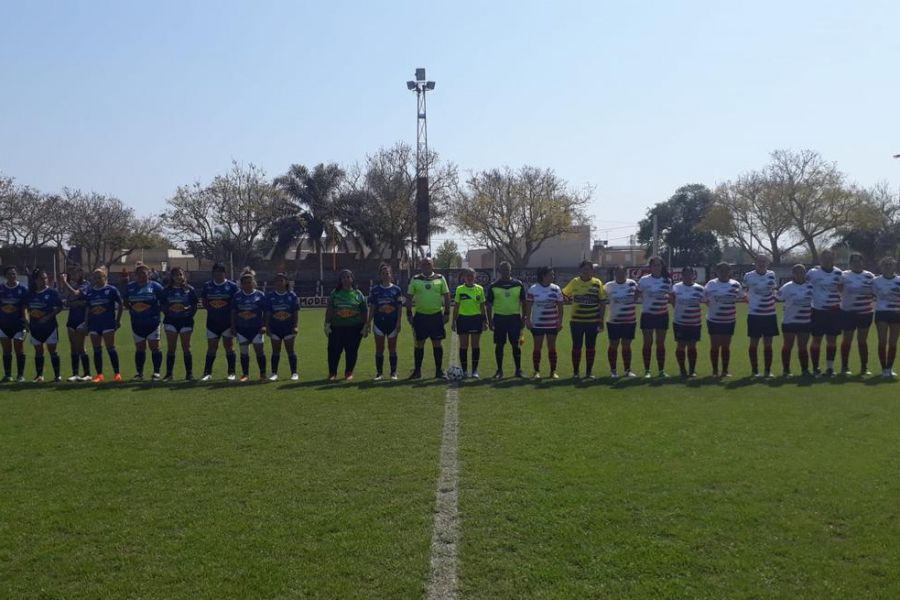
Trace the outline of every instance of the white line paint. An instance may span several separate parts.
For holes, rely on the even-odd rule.
[[[458,492],[459,473],[458,456],[458,411],[459,389],[457,382],[450,382],[445,397],[445,410],[440,457],[440,470],[437,484],[432,538],[431,545],[430,576],[426,596],[427,600],[455,600],[458,596],[457,562],[459,535]],[[452,335],[450,365],[457,365],[458,337],[455,333]]]

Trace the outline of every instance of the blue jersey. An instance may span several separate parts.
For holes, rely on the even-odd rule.
[[[51,332],[58,327],[55,317],[47,323],[41,323],[40,320],[54,312],[62,308],[62,300],[58,291],[49,287],[39,292],[31,291],[28,296],[27,304],[30,320],[30,328],[33,334],[37,332]]]
[[[0,287],[0,324],[7,326],[24,327],[24,321],[22,317],[22,308],[27,305],[28,290],[21,284],[10,287],[4,282]]]
[[[259,331],[264,325],[263,316],[267,309],[267,302],[265,294],[262,291],[256,290],[248,294],[241,290],[236,293],[232,299],[235,315],[235,326],[238,331],[255,332]]]
[[[210,281],[206,282],[203,287],[200,294],[207,312],[207,323],[222,326],[230,326],[234,296],[239,290],[238,285],[227,279],[220,284]]]
[[[293,291],[287,291],[284,293],[279,293],[274,291],[268,293],[266,299],[270,316],[269,325],[272,331],[278,334],[279,332],[287,334],[292,333],[294,324],[294,317],[297,313],[299,309],[299,299]]]
[[[166,324],[183,322],[193,319],[197,310],[198,298],[194,288],[190,286],[180,287],[171,286],[164,288],[161,294],[162,309],[164,313],[164,321]]]
[[[400,319],[403,303],[403,294],[401,288],[393,284],[386,288],[380,284],[372,285],[368,299],[369,306],[374,308],[374,324],[377,329],[384,333],[391,333],[396,327]]]
[[[85,321],[86,309],[86,304],[84,299],[84,295],[91,286],[88,282],[83,282],[77,286],[73,286],[77,291],[79,295],[69,297],[65,303],[69,310],[67,322],[67,326],[74,328],[81,324]]]
[[[160,295],[162,291],[162,287],[158,282],[150,281],[143,285],[137,282],[130,282],[127,287],[125,301],[131,317],[132,327],[151,327],[160,323]]]
[[[116,318],[116,305],[122,303],[122,299],[118,289],[108,284],[100,288],[89,287],[84,294],[87,311],[87,318],[88,326],[97,330],[102,329],[106,330],[110,329],[114,329]]]

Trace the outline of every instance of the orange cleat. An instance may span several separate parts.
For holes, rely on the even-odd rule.
[[[91,380],[93,384],[94,383],[97,384],[105,382],[105,378],[103,374],[99,373]]]
[[[113,381],[119,383],[120,383],[123,381],[122,377],[120,373],[115,373]]]

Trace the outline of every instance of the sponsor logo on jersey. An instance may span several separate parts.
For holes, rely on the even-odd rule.
[[[248,310],[245,310],[240,312],[239,311],[238,315],[241,319],[248,320],[256,318],[257,314],[256,312]]]

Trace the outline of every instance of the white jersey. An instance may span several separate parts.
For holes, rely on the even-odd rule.
[[[672,289],[672,293],[674,297],[674,323],[684,326],[697,326],[701,325],[702,319],[702,309],[701,304],[705,296],[705,291],[703,286],[697,283],[689,285],[679,282],[674,285]]]
[[[556,329],[561,326],[561,316],[558,309],[558,303],[563,302],[564,298],[559,286],[552,283],[547,287],[540,284],[534,284],[527,290],[527,301],[533,303],[530,316],[532,328],[543,328]]]
[[[812,308],[819,310],[837,310],[840,308],[841,298],[839,287],[842,279],[842,271],[834,267],[829,271],[825,271],[820,265],[809,270],[806,277],[808,282],[813,286],[813,295]]]
[[[605,284],[605,288],[609,305],[609,312],[608,323],[613,324],[634,324],[636,321],[635,312],[637,284],[633,279],[627,279],[622,284],[615,281],[611,281]]]
[[[668,315],[669,295],[672,287],[670,279],[665,277],[655,277],[649,274],[641,277],[638,284],[638,290],[641,294],[642,302],[642,314],[664,315]]]
[[[776,314],[776,299],[775,294],[778,288],[776,275],[773,271],[768,270],[762,275],[756,269],[745,274],[743,278],[743,285],[747,292],[748,305],[748,314],[759,316],[771,316]]]
[[[724,283],[717,278],[709,281],[705,288],[705,297],[708,304],[707,320],[716,323],[734,323],[736,319],[736,303],[743,298],[743,290],[741,284],[733,278]]]
[[[889,279],[880,274],[873,280],[873,290],[876,300],[876,311],[891,312],[900,313],[900,276],[895,275]]]
[[[777,298],[784,303],[783,317],[782,321],[786,324],[807,324],[811,323],[812,303],[814,293],[812,285],[808,282],[800,284],[793,281],[789,281],[782,286],[778,292]]]
[[[874,296],[873,285],[875,277],[873,273],[864,270],[859,273],[854,272],[851,270],[845,270],[842,275],[841,308],[845,311],[865,314],[873,312],[873,302]]]

